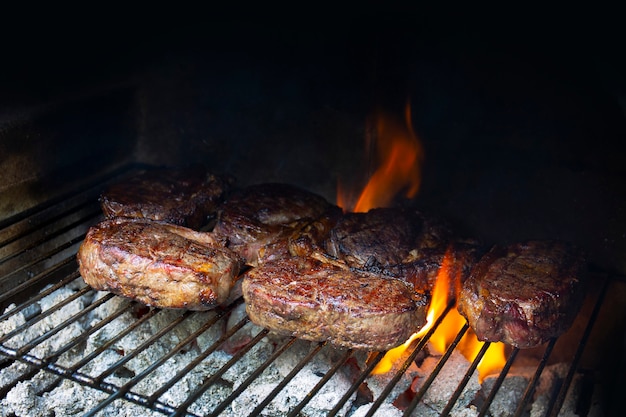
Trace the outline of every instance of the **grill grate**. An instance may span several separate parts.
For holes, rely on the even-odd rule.
[[[424,337],[415,341],[404,357],[404,361],[384,376],[372,376],[371,372],[384,355],[380,352],[368,353],[344,349],[337,349],[326,343],[310,343],[290,338],[280,338],[250,323],[245,314],[238,316],[243,304],[241,298],[227,307],[209,312],[169,311],[148,308],[107,293],[99,293],[85,286],[77,270],[75,254],[88,228],[101,219],[97,196],[105,184],[122,176],[132,174],[138,167],[129,167],[69,196],[1,223],[0,237],[0,410],[13,408],[11,416],[54,407],[56,416],[82,414],[92,416],[145,414],[181,416],[213,416],[222,415],[353,416],[391,415],[384,412],[411,386],[415,365],[428,352],[428,340],[451,309],[451,304]],[[459,405],[476,373],[475,369],[491,344],[485,343],[472,362],[467,365],[455,388],[440,407],[428,406],[433,415],[452,415],[459,406],[479,416],[494,415],[493,404],[522,351],[511,348],[505,365],[489,391],[475,397],[469,405]],[[609,277],[601,274],[604,279],[603,289],[594,295],[592,312],[579,339],[579,345],[560,384],[550,395],[543,415],[557,416],[577,375],[579,362],[605,296]],[[436,385],[468,328],[466,323],[452,344],[428,373],[420,376],[421,384],[395,415],[421,415],[425,399]],[[532,402],[557,341],[553,340],[544,347],[543,355],[534,365],[523,392],[514,407],[516,416],[529,415]],[[28,391],[30,398],[21,405],[13,398]],[[69,396],[58,394],[65,388]],[[311,377],[303,382],[303,373]]]

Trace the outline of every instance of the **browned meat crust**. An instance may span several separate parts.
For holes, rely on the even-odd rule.
[[[364,213],[349,213],[344,215],[330,232],[329,236],[323,243],[326,250],[331,256],[344,262],[352,268],[404,280],[412,285],[425,291],[429,291],[433,288],[445,255],[449,256],[450,270],[456,280],[462,281],[468,276],[470,269],[477,260],[482,250],[477,242],[470,240],[463,240],[456,237],[449,226],[440,220],[413,209],[403,208],[377,208]],[[452,287],[450,296],[456,296]]]
[[[148,170],[136,176],[109,186],[102,194],[100,198],[101,207],[107,218],[121,217],[142,218],[157,220],[198,229],[207,222],[207,216],[215,215],[218,206],[223,200],[230,187],[232,180],[209,173],[198,167],[191,168],[168,168]]]
[[[233,193],[222,206],[214,232],[225,236],[228,240],[228,247],[244,258],[249,265],[257,266],[260,258],[272,258],[276,252],[280,256],[289,251],[286,239],[296,231],[323,215],[331,212],[341,215],[341,209],[327,202],[323,197],[288,184],[269,183],[254,185]]]
[[[90,229],[79,249],[77,257],[81,274],[86,283],[95,289],[107,291],[142,302],[147,305],[164,308],[181,308],[193,310],[207,310],[224,303],[227,299],[243,263],[237,255],[224,247],[212,234],[199,232],[180,226],[143,219],[118,218],[104,221]]]
[[[400,345],[424,325],[429,299],[427,294],[415,291],[413,287],[400,280],[384,278],[376,275],[341,268],[309,258],[293,257],[275,260],[248,271],[244,276],[242,284],[243,295],[247,306],[247,312],[253,322],[281,333],[312,341],[329,341],[335,345],[359,349],[384,350]]]
[[[458,310],[466,318],[480,340],[496,342],[500,341],[521,348],[531,348],[563,333],[570,327],[582,304],[585,269],[584,258],[580,251],[565,243],[552,241],[530,241],[506,246],[496,246],[483,257],[474,268],[462,288],[458,303]]]

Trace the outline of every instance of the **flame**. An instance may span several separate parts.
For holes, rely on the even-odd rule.
[[[379,374],[388,372],[408,348],[414,340],[427,334],[432,327],[437,317],[443,314],[451,300],[451,288],[455,288],[454,294],[459,294],[456,290],[460,285],[460,277],[458,273],[453,276],[453,260],[452,253],[449,248],[445,254],[434,285],[431,302],[427,315],[427,322],[418,332],[413,335],[403,344],[388,351],[374,369],[372,374]],[[443,354],[452,343],[466,322],[465,318],[459,314],[454,307],[448,313],[429,339],[432,349],[439,354]],[[500,371],[506,361],[504,343],[491,343],[477,367],[479,374],[479,383],[483,381],[486,376]],[[462,338],[456,347],[468,361],[473,361],[485,342],[479,341],[474,333],[470,329]]]
[[[379,165],[369,180],[353,207],[350,207],[353,200],[341,184],[337,185],[337,205],[347,211],[366,212],[373,208],[386,207],[391,205],[395,197],[403,193],[408,199],[416,196],[421,183],[421,170],[424,159],[423,146],[412,128],[410,105],[407,101],[404,124],[384,113],[378,113],[374,121],[377,155],[379,160]],[[458,294],[461,284],[458,272],[454,275],[452,251],[447,250],[437,275],[425,326],[412,336],[403,344],[388,351],[372,371],[374,375],[388,372],[410,346],[415,339],[423,337],[432,327],[437,317],[442,315],[451,301],[450,294]],[[465,324],[465,320],[453,307],[447,314],[429,340],[433,350],[442,355]],[[492,343],[477,367],[480,382],[488,375],[501,370],[505,362],[504,347],[503,343]],[[469,361],[473,361],[483,345],[470,329],[456,346]],[[370,147],[373,141],[367,136],[366,148]]]
[[[408,198],[414,198],[418,191],[421,183],[421,169],[424,158],[423,145],[412,128],[410,104],[407,102],[405,109],[405,122],[401,123],[391,116],[381,112],[376,115],[374,124],[379,163],[378,167],[365,186],[354,207],[348,207],[350,199],[339,184],[337,190],[337,203],[347,211],[360,212],[365,212],[373,208],[390,206],[396,196],[402,193]],[[366,137],[368,149],[372,142],[371,138]]]

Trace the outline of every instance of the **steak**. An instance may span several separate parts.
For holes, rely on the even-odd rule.
[[[468,321],[479,340],[494,342],[500,341],[520,348],[532,348],[564,333],[571,325],[581,306],[583,295],[585,268],[584,258],[578,249],[562,242],[550,241],[529,241],[505,246],[496,245],[476,264],[467,280],[463,283],[458,302],[458,310]]]
[[[243,263],[239,256],[226,248],[213,234],[166,223],[143,219],[117,218],[103,221],[89,230],[77,254],[80,272],[85,282],[96,290],[109,291],[138,301],[150,306],[165,308],[181,308],[193,310],[208,310],[226,302]]]
[[[344,262],[351,268],[376,273],[406,281],[415,287],[425,290],[432,290],[445,256],[449,257],[451,272],[458,281],[463,281],[468,275],[472,265],[478,260],[481,249],[477,241],[458,239],[448,225],[438,219],[413,209],[403,208],[377,208],[364,213],[347,213],[333,227],[323,245],[329,255]],[[451,288],[451,296],[457,296]]]
[[[289,237],[308,224],[324,215],[331,217],[338,217],[341,213],[341,209],[327,202],[323,197],[291,185],[276,183],[253,185],[233,193],[224,203],[220,210],[214,232],[222,235],[228,239],[228,247],[244,258],[249,265],[256,266],[265,258],[282,257],[288,253],[288,241]]]
[[[270,329],[278,333],[313,341],[329,341],[335,345],[349,348],[373,350],[385,350],[402,344],[425,324],[429,297],[426,293],[416,291],[412,286],[400,280],[385,278],[375,274],[343,268],[308,257],[288,257],[267,262],[246,272],[242,282],[242,289],[248,315],[253,323]]]
[[[149,170],[130,178],[111,185],[100,195],[100,204],[106,218],[122,217],[141,218],[156,220],[198,229],[207,222],[207,217],[216,214],[218,205],[222,202],[231,185],[232,180],[209,173],[198,167],[190,168],[165,168]]]

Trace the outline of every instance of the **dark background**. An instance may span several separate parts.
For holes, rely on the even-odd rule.
[[[410,99],[414,127],[424,144],[426,155],[422,188],[414,204],[444,215],[464,231],[489,243],[535,238],[556,238],[576,242],[587,250],[594,265],[626,273],[625,120],[626,87],[622,29],[615,10],[586,9],[464,8],[401,5],[344,7],[316,3],[289,8],[251,8],[243,3],[228,10],[213,6],[207,10],[180,7],[119,8],[23,11],[5,16],[2,66],[0,73],[0,150],[10,157],[32,153],[33,166],[20,162],[3,168],[15,182],[27,171],[46,186],[30,187],[32,196],[94,172],[131,160],[166,165],[201,162],[215,170],[235,175],[242,184],[265,181],[294,182],[334,200],[338,179],[362,183],[369,172],[363,147],[367,117],[378,107],[401,117],[405,103]]]

